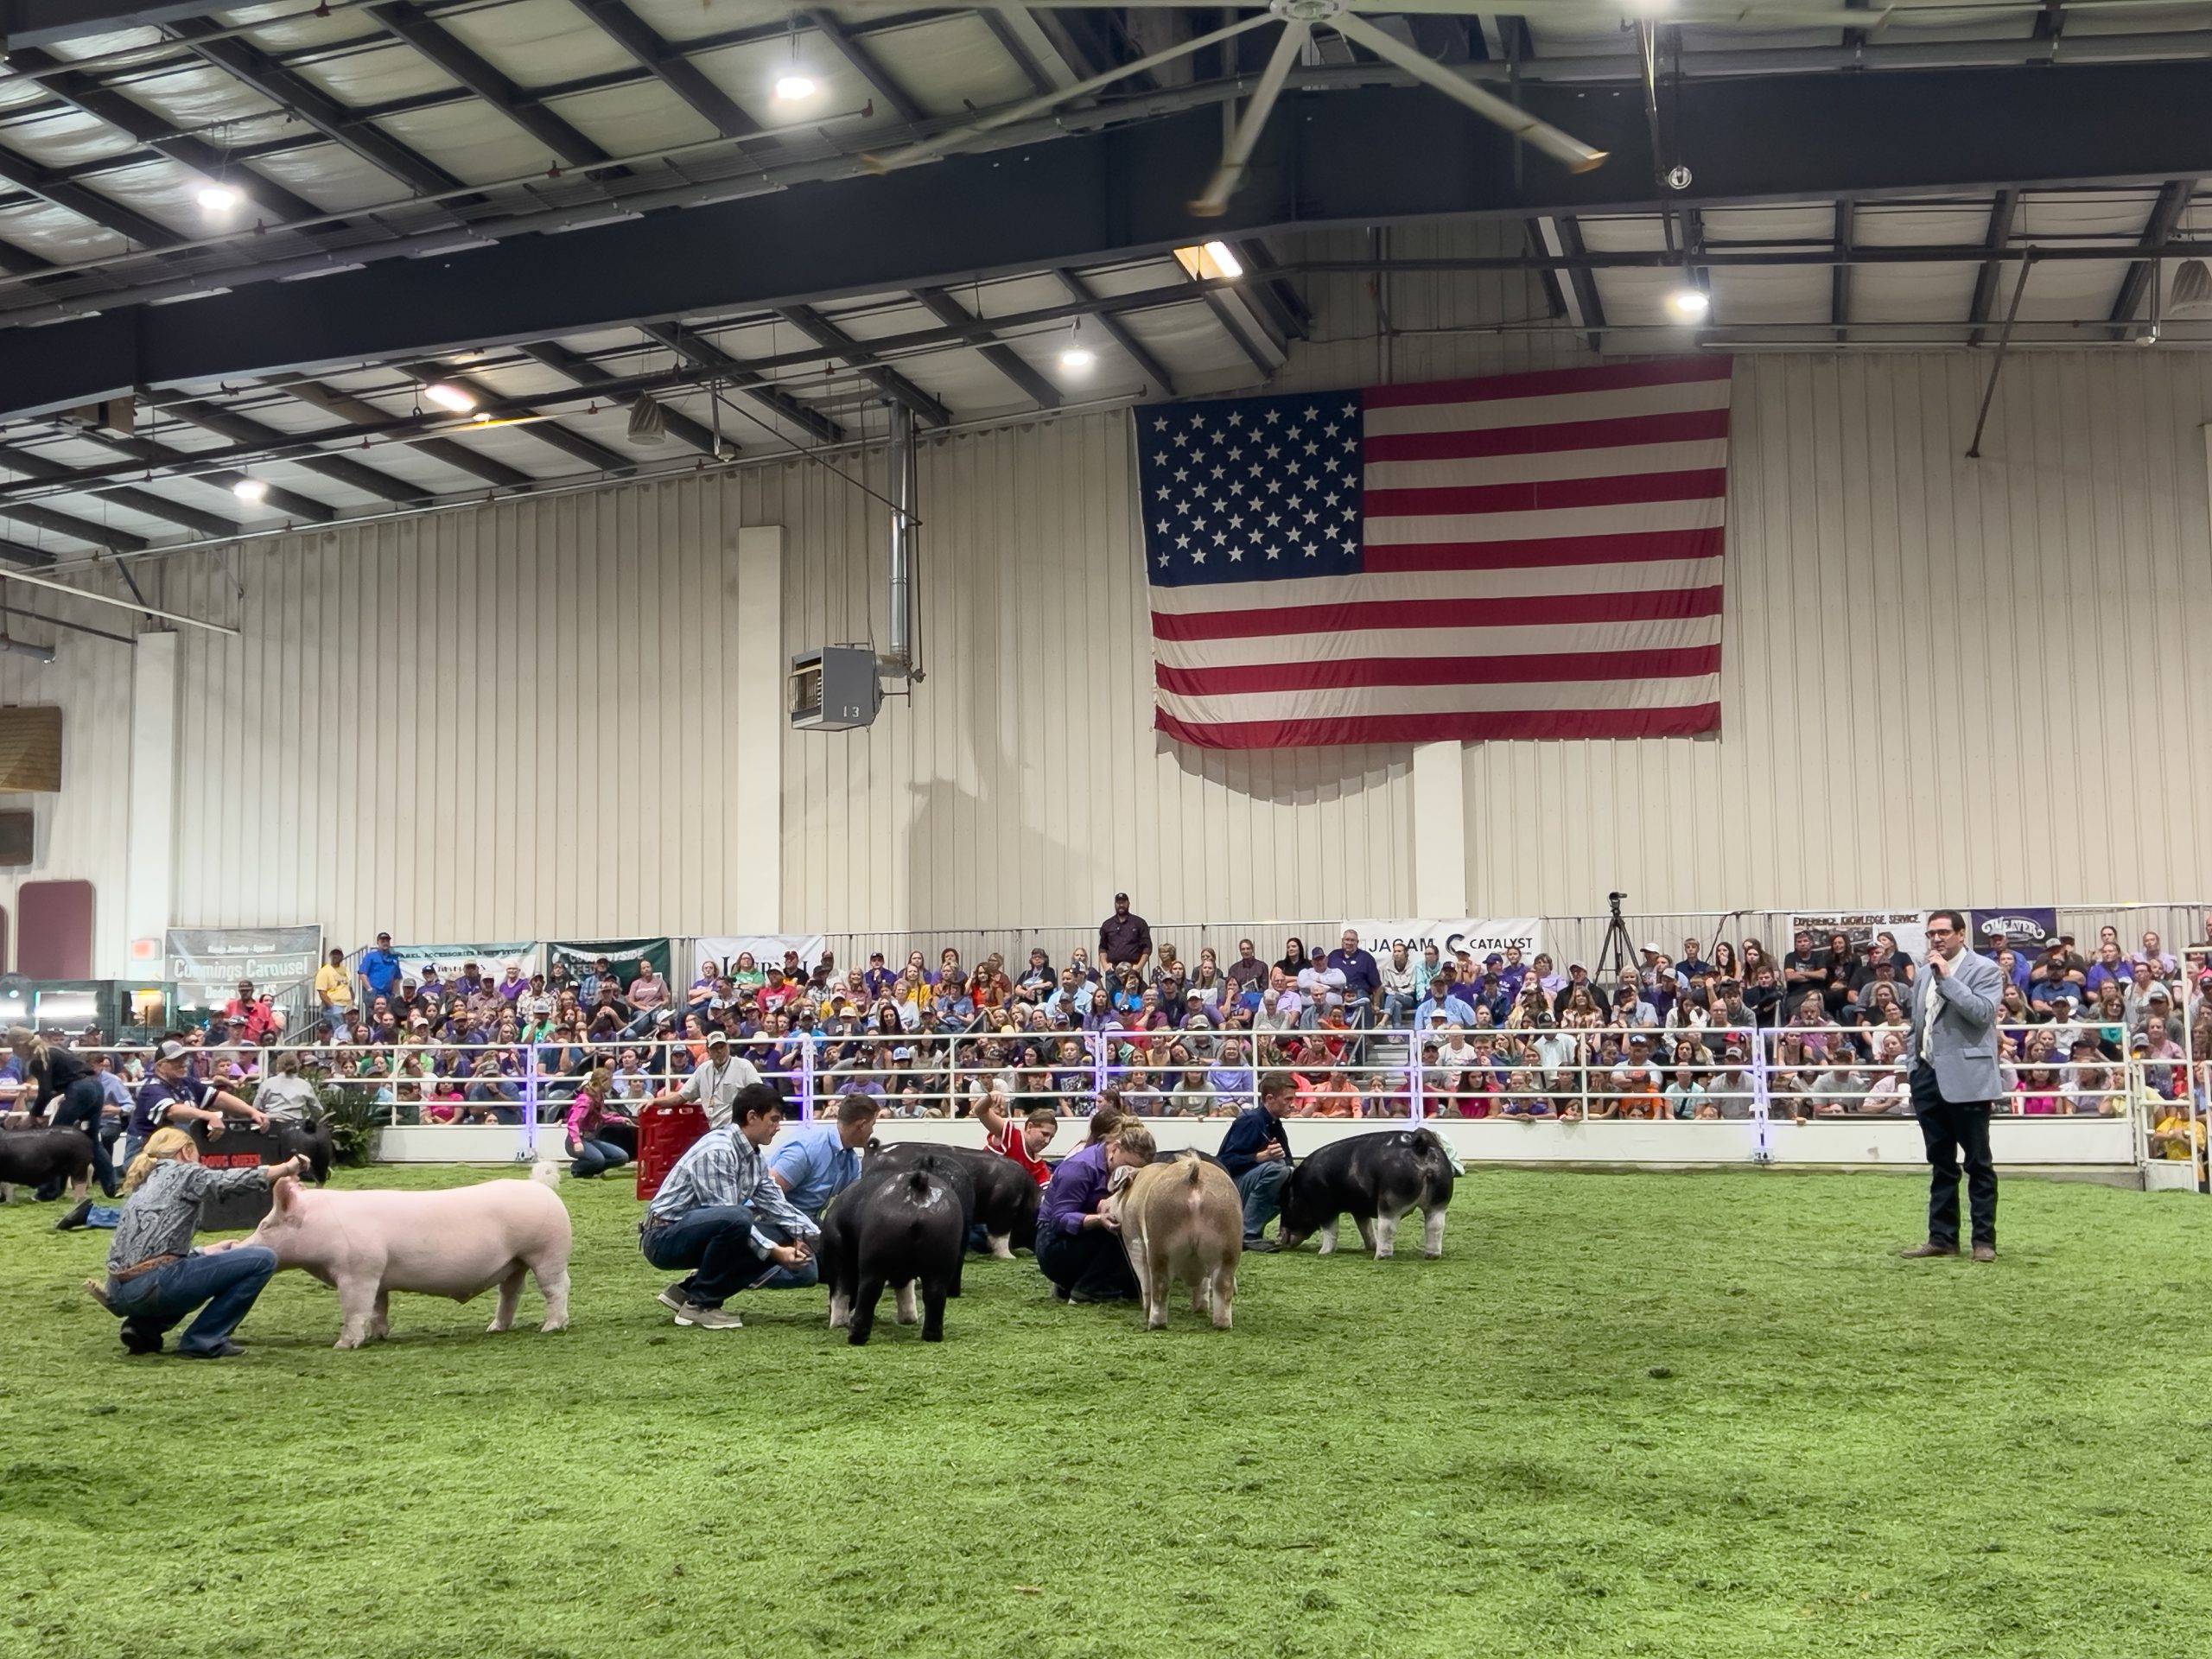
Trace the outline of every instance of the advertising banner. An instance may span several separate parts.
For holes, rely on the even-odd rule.
[[[321,963],[322,932],[319,925],[270,928],[170,929],[165,933],[163,977],[176,984],[180,1007],[189,1009],[217,1008],[234,998],[238,980],[251,979],[258,993],[267,994],[280,1003],[296,1001]]]
[[[612,969],[626,986],[637,974],[640,963],[649,964],[673,986],[677,982],[672,970],[671,940],[663,937],[548,943],[545,947],[548,973],[556,961],[565,963],[570,978],[580,979],[591,971],[595,959],[601,957],[608,957]]]
[[[441,982],[449,982],[461,974],[466,963],[474,963],[480,972],[497,981],[502,977],[506,963],[516,962],[525,978],[538,970],[540,945],[535,941],[512,941],[466,942],[394,945],[391,951],[400,963],[402,979],[423,980],[428,969],[435,966]]]
[[[1895,938],[1899,949],[1916,960],[1926,953],[1925,910],[1877,910],[1792,913],[1789,918],[1791,937],[1800,930],[1812,933],[1815,949],[1825,949],[1827,935],[1837,931],[1847,934],[1854,950],[1861,948],[1878,932],[1888,932]],[[1777,959],[1792,947],[1786,938],[1777,946]]]
[[[1341,925],[1357,930],[1362,947],[1382,958],[1393,943],[1403,939],[1416,957],[1424,944],[1436,943],[1441,957],[1448,961],[1459,950],[1468,951],[1478,963],[1486,955],[1517,946],[1527,963],[1541,949],[1541,918],[1528,917],[1506,918],[1352,919]],[[1307,941],[1309,948],[1338,949],[1339,939],[1332,936],[1325,941]]]
[[[819,959],[825,946],[825,935],[817,933],[804,935],[787,934],[768,935],[703,936],[693,939],[691,958],[683,964],[685,984],[698,975],[701,963],[712,960],[719,974],[733,974],[741,954],[751,953],[760,969],[782,964],[785,951],[797,951],[801,965],[810,969]],[[840,968],[863,964],[841,963]]]
[[[2056,907],[2018,906],[1974,910],[1969,912],[1969,928],[1973,950],[1993,957],[1999,949],[2009,946],[2023,959],[2039,955],[2059,932]]]

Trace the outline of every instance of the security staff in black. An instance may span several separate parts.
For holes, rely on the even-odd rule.
[[[36,1093],[31,1110],[35,1119],[43,1118],[50,1128],[78,1128],[91,1140],[93,1173],[106,1197],[115,1197],[119,1185],[108,1150],[99,1137],[105,1094],[97,1075],[85,1059],[69,1049],[52,1047],[34,1030],[19,1027],[10,1031],[9,1039],[27,1080],[35,1084]],[[59,1196],[67,1182],[54,1181],[37,1188],[36,1196],[42,1200]]]

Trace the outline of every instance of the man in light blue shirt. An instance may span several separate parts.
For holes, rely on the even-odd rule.
[[[1440,972],[1429,981],[1427,996],[1416,1008],[1414,1017],[1415,1029],[1427,1030],[1433,1014],[1441,1013],[1449,1023],[1471,1028],[1475,1022],[1473,1009],[1461,996],[1454,995],[1451,982]]]
[[[860,1152],[873,1135],[881,1108],[880,1098],[855,1085],[839,1096],[836,1118],[802,1125],[777,1142],[766,1155],[769,1172],[796,1208],[817,1222],[832,1198],[859,1177],[861,1165]]]

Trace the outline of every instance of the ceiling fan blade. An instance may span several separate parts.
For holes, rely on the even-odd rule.
[[[1328,20],[1330,27],[1440,92],[1557,159],[1574,173],[1590,170],[1605,160],[1606,152],[1595,149],[1448,69],[1356,15],[1342,11]]]
[[[859,160],[868,170],[881,173],[914,164],[959,149],[982,135],[1052,109],[1139,73],[1277,21],[1270,13],[1261,13],[1061,89],[1006,107],[924,141],[883,155],[863,154]]]
[[[1312,24],[1300,19],[1286,18],[1281,36],[1236,124],[1215,172],[1198,197],[1188,204],[1192,213],[1211,218],[1224,213],[1230,197],[1242,181],[1247,162],[1289,74],[1311,35]]]
[[[1897,3],[1859,11],[1818,4],[1817,0],[1675,0],[1662,10],[1649,4],[1642,10],[1620,0],[1521,0],[1515,11],[1538,24],[1554,20],[1586,26],[1594,21],[1609,21],[1626,16],[1643,16],[1661,23],[1706,27],[1879,29],[1893,18],[1942,8]],[[1497,9],[1482,0],[1346,0],[1345,10],[1365,12],[1472,16]],[[2029,13],[2041,9],[2035,0],[1993,0],[1979,5],[1968,1],[1975,11]]]

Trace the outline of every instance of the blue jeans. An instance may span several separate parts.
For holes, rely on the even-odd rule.
[[[1259,1162],[1235,1179],[1242,1206],[1243,1238],[1248,1242],[1259,1237],[1268,1221],[1281,1213],[1280,1194],[1291,1170],[1287,1159]]]
[[[760,1251],[752,1236],[754,1221],[752,1211],[745,1205],[702,1205],[664,1224],[646,1225],[640,1233],[640,1250],[656,1268],[687,1270],[683,1294],[696,1305],[715,1308],[741,1290],[804,1287],[818,1283],[818,1261],[812,1255],[798,1268],[787,1268],[772,1262]],[[782,1230],[766,1225],[763,1230],[772,1233]]]
[[[578,1177],[595,1176],[605,1171],[620,1166],[631,1161],[629,1154],[620,1147],[605,1141],[570,1136],[566,1143],[572,1159],[571,1173]]]
[[[196,1251],[179,1260],[125,1281],[108,1280],[107,1306],[123,1318],[125,1344],[157,1350],[163,1334],[195,1308],[205,1306],[179,1339],[180,1351],[208,1354],[220,1350],[278,1267],[275,1252],[264,1247],[241,1245],[219,1252]]]

